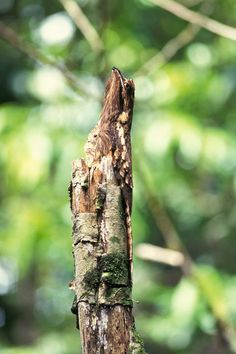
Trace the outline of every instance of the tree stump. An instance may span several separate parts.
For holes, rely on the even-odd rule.
[[[106,85],[103,108],[98,123],[89,135],[85,148],[85,159],[73,161],[72,174],[72,180],[70,186],[71,205],[73,224],[73,251],[75,271],[75,279],[73,283],[73,288],[75,292],[75,300],[73,306],[73,311],[77,317],[77,323],[80,330],[83,354],[110,354],[145,353],[142,342],[136,332],[132,312],[132,244],[131,221],[132,197],[132,166],[130,133],[132,121],[134,98],[134,82],[125,78],[118,69],[114,68]]]

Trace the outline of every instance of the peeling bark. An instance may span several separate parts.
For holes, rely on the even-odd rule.
[[[104,102],[104,107],[99,122],[90,134],[85,149],[86,155],[85,159],[73,161],[72,179],[70,189],[73,224],[73,252],[75,268],[75,278],[73,286],[76,296],[73,306],[73,310],[76,314],[80,330],[83,354],[113,353],[117,354],[140,353],[145,353],[142,343],[135,331],[134,319],[132,313],[132,281],[131,277],[132,257],[131,226],[130,222],[132,199],[132,182],[130,132],[132,119],[134,88],[133,82],[124,78],[118,69],[114,68],[107,85]]]

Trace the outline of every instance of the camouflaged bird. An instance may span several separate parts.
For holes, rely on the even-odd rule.
[[[134,99],[134,85],[133,80],[126,79],[117,68],[113,68],[111,75],[106,84],[103,107],[98,123],[89,135],[88,140],[85,146],[86,157],[86,161],[89,167],[93,166],[101,162],[103,156],[110,156],[112,160],[114,174],[117,182],[121,189],[124,202],[126,217],[126,225],[128,236],[129,259],[132,260],[132,246],[131,223],[132,197],[132,190],[133,186],[132,177],[131,140],[130,134],[132,122]]]

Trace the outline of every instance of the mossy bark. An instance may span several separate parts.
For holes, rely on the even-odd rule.
[[[111,354],[145,353],[142,344],[135,331],[134,319],[132,313],[132,293],[131,264],[126,213],[126,207],[123,199],[121,187],[116,179],[111,153],[98,159],[91,158],[91,151],[93,151],[93,141],[88,139],[89,147],[86,159],[77,160],[73,162],[72,180],[70,189],[71,195],[71,204],[73,223],[73,251],[75,270],[74,288],[76,297],[73,309],[77,316],[77,323],[80,329],[83,354]],[[96,137],[98,133],[92,135]]]
[[[132,301],[131,297],[132,285],[127,247],[127,233],[125,225],[124,212],[122,204],[120,187],[116,183],[110,162],[106,160],[106,169],[102,168],[90,181],[90,170],[84,160],[73,161],[72,186],[73,241],[73,250],[75,269],[75,290],[77,306],[77,313],[82,342],[82,349],[84,354],[111,353],[145,353],[139,341],[135,341],[134,322],[132,311]],[[99,195],[102,185],[103,197]]]

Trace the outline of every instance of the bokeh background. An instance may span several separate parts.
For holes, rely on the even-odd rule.
[[[87,135],[98,119],[102,101],[104,83],[113,66],[120,68],[126,76],[136,81],[136,101],[133,124],[134,196],[133,229],[135,250],[133,295],[137,328],[144,340],[148,354],[199,354],[206,353],[223,354],[236,353],[236,154],[236,90],[236,46],[234,41],[193,25],[158,6],[158,0],[113,0],[0,0],[0,7],[0,279],[0,354],[74,354],[79,352],[79,333],[75,328],[75,318],[69,311],[74,296],[67,286],[73,275],[73,263],[71,251],[71,220],[67,190],[70,179],[72,160],[83,156],[83,148]],[[230,26],[236,26],[236,0],[177,0],[183,6]]]

